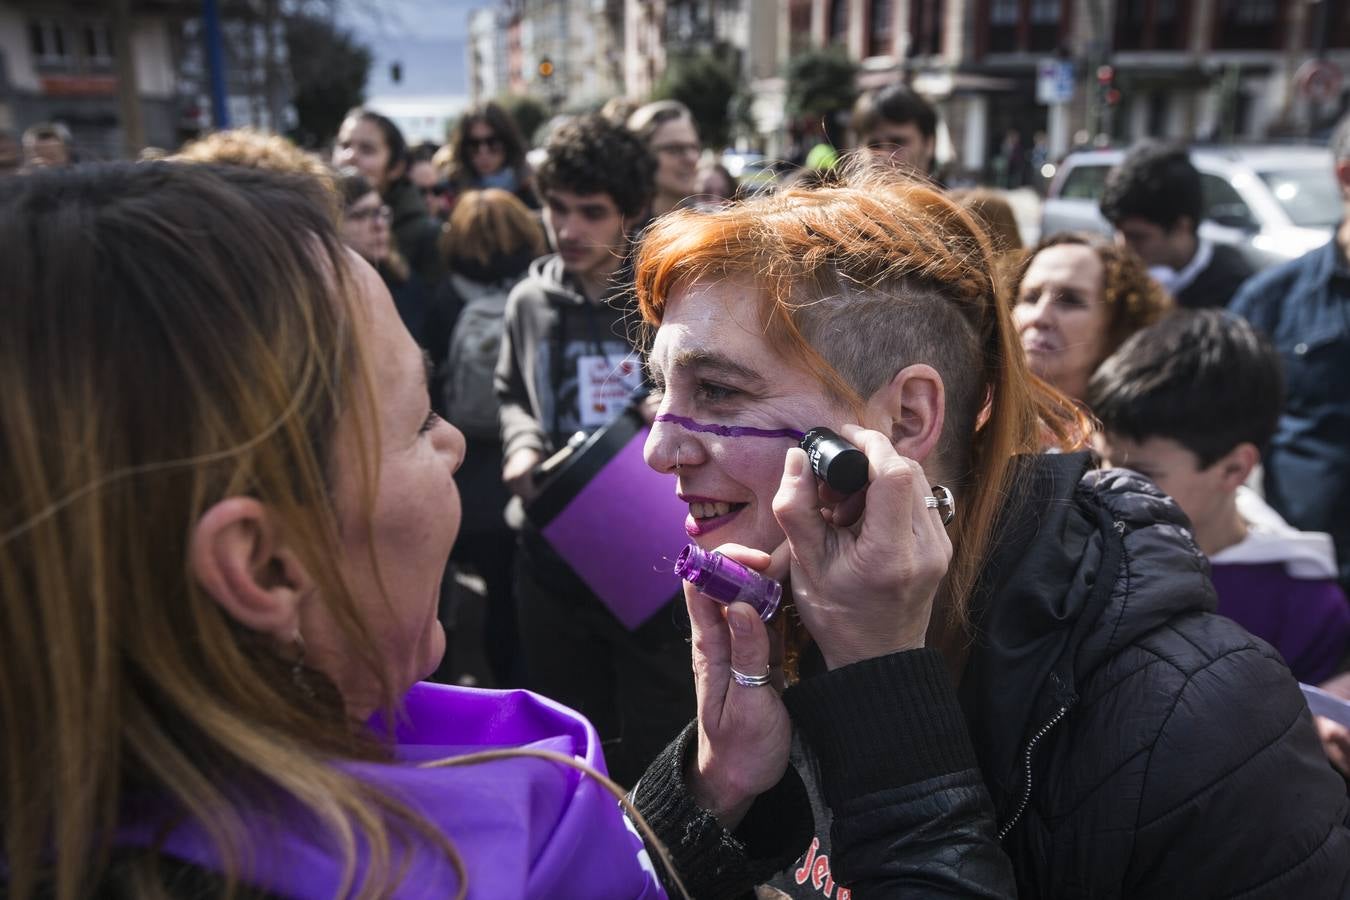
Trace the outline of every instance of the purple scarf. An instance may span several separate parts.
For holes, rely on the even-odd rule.
[[[397,754],[402,764],[351,763],[345,768],[407,804],[448,837],[466,865],[469,897],[500,898],[584,896],[590,898],[665,898],[643,845],[613,796],[593,779],[557,762],[528,758],[508,758],[459,767],[420,769],[414,763],[498,748],[527,747],[551,750],[581,759],[602,773],[606,772],[596,731],[579,713],[526,691],[487,691],[421,683],[405,697],[407,720],[397,731]],[[282,895],[299,898],[332,898],[340,884],[343,861],[326,836],[275,816],[245,811],[256,857],[241,875],[246,883]],[[418,843],[411,848],[411,866],[396,891],[381,887],[380,895],[407,898],[453,897],[457,883],[452,865],[434,848]],[[163,852],[202,867],[218,869],[216,854],[204,831],[187,824],[175,830],[163,846]],[[119,845],[147,845],[153,840],[150,826],[130,826],[120,831]]]

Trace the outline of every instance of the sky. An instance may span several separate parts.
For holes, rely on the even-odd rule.
[[[374,52],[375,59],[367,89],[369,96],[406,97],[436,95],[466,95],[468,91],[467,64],[468,15],[472,10],[491,4],[491,0],[342,0],[341,20]],[[390,65],[395,62],[402,63],[402,81],[396,85],[390,78]]]
[[[444,140],[448,126],[469,102],[467,49],[468,19],[471,10],[490,5],[494,0],[340,0],[339,20],[372,50],[374,59],[366,89],[367,105],[393,118],[410,142]],[[401,66],[401,80],[394,84],[390,69],[396,61]]]

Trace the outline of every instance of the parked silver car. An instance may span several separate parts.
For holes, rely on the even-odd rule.
[[[1329,150],[1317,147],[1274,145],[1225,148],[1192,148],[1190,156],[1201,175],[1206,217],[1200,227],[1201,235],[1217,242],[1237,246],[1258,268],[1295,258],[1325,243],[1342,215],[1342,204]],[[1059,166],[1042,207],[1041,234],[1045,236],[1067,230],[1113,232],[1109,223],[1101,216],[1098,206],[1108,172],[1126,155],[1123,149],[1073,152]]]

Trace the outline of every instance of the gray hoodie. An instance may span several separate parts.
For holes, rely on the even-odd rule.
[[[552,254],[533,261],[528,276],[512,290],[505,313],[505,330],[494,383],[501,403],[501,433],[505,460],[520,448],[532,448],[546,455],[564,445],[575,431],[592,432],[614,417],[641,382],[641,360],[629,333],[635,330],[636,314],[626,302],[632,281],[625,268],[615,279],[615,286],[604,300],[590,302],[565,270],[561,257]]]

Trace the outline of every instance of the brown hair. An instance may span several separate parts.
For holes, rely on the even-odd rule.
[[[514,119],[501,105],[487,101],[464,112],[456,122],[448,142],[431,160],[438,169],[443,166],[445,177],[456,189],[464,190],[478,183],[478,177],[472,166],[471,154],[466,147],[473,124],[486,124],[501,143],[504,153],[504,168],[515,170],[519,186],[529,184],[529,168],[526,162],[526,144]]]
[[[328,191],[336,195],[336,186],[332,169],[317,157],[303,150],[287,138],[249,127],[215,132],[187,143],[175,154],[167,157],[171,161],[230,165],[296,175],[306,175],[315,179]]]
[[[625,124],[628,130],[635,134],[645,144],[649,144],[658,127],[670,122],[680,120],[687,120],[693,125],[692,114],[688,107],[680,101],[670,99],[653,101],[639,107],[628,116]]]
[[[520,257],[528,260],[546,254],[547,245],[538,220],[522,202],[509,192],[496,188],[467,192],[459,199],[440,240],[440,249],[449,271],[488,269],[503,258]]]
[[[990,239],[994,253],[999,254],[1020,250],[1023,246],[1019,227],[1011,204],[1000,193],[984,188],[969,188],[949,191],[951,198],[973,214]]]
[[[946,387],[946,421],[938,452],[952,484],[960,485],[962,512],[953,525],[954,558],[944,588],[948,635],[967,628],[966,605],[991,540],[995,520],[1013,487],[1013,455],[1038,451],[1043,425],[1065,449],[1081,444],[1090,426],[1069,400],[1028,371],[1005,304],[1000,301],[987,238],[969,214],[932,187],[857,165],[838,185],[786,190],[711,213],[678,212],[653,224],[641,245],[636,272],[636,293],[645,321],[658,326],[672,291],[695,280],[741,275],[754,277],[766,342],[782,359],[819,379],[832,396],[859,414],[864,400],[908,364],[929,363],[940,373]]]
[[[340,544],[328,470],[339,415],[349,416],[363,449],[359,471],[368,510],[377,472],[370,389],[344,251],[317,181],[242,168],[151,162],[44,172],[0,183],[0,278],[7,287],[0,315],[0,646],[0,824],[9,896],[26,899],[43,886],[60,900],[86,895],[105,876],[113,836],[131,789],[164,803],[163,829],[184,817],[200,824],[218,852],[230,895],[253,848],[241,805],[277,794],[294,800],[346,859],[344,893],[383,894],[400,871],[395,835],[418,835],[457,859],[445,839],[400,804],[331,763],[335,759],[385,759],[389,751],[350,721],[335,685],[264,640],[235,623],[190,575],[187,563],[190,530],[212,504],[235,494],[262,498],[319,586],[319,593],[352,650],[350,662],[380,681],[389,715],[397,702],[357,604],[337,574]],[[132,868],[127,896],[160,896],[151,856]],[[368,850],[370,865],[357,880],[357,847]]]
[[[1094,368],[1112,354],[1134,333],[1162,319],[1173,310],[1174,304],[1169,294],[1150,276],[1144,263],[1134,252],[1099,234],[1069,232],[1053,235],[1040,241],[1025,258],[1016,273],[1010,296],[1011,304],[1017,304],[1023,279],[1034,258],[1044,249],[1057,246],[1082,246],[1094,251],[1103,267],[1103,299],[1109,318],[1101,358],[1095,361]]]

